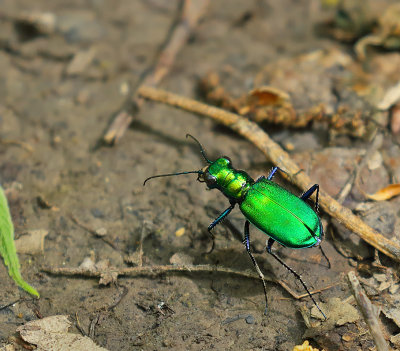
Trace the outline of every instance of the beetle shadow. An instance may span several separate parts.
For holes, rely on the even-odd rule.
[[[321,267],[328,269],[327,264],[318,247],[314,247],[298,249],[293,249],[287,248],[281,245],[277,251],[276,247],[274,251],[282,260],[284,260],[286,264],[288,260],[300,265],[309,264],[317,265]],[[290,253],[294,253],[300,250],[305,253],[302,257],[307,257],[313,255],[317,253],[321,256],[321,258],[320,262],[315,262],[311,260],[307,259],[303,259],[295,257],[295,255],[289,254],[286,252],[288,251],[284,249],[286,249],[290,250]],[[310,250],[314,250],[313,252]]]
[[[250,272],[257,276],[256,271],[244,247],[242,251],[237,248],[221,249],[215,249],[214,253],[209,258],[221,271],[216,271],[210,274],[203,275],[194,280],[198,286],[209,287],[216,294],[210,298],[210,304],[218,304],[221,308],[225,308],[233,314],[237,314],[238,311],[249,312],[256,310],[264,317],[265,301],[263,287],[260,279],[250,278],[243,275],[229,274],[221,270],[226,269],[246,273]],[[268,301],[268,310],[267,315],[272,314],[291,319],[294,317],[288,312],[284,312],[281,307],[281,299],[296,301],[277,281],[281,279],[275,275],[273,266],[268,261],[268,257],[257,255],[256,260],[259,265],[261,270],[266,278],[266,282]],[[196,265],[204,264],[204,260],[200,257],[193,263]],[[289,283],[292,290],[301,294],[297,287]],[[291,308],[285,307],[289,311],[293,308],[293,304]],[[300,313],[297,320],[301,320]]]
[[[131,123],[130,128],[150,135],[157,138],[158,140],[176,148],[181,152],[183,147],[187,147],[191,149],[194,153],[200,160],[204,161],[200,152],[199,146],[195,143],[192,139],[186,138],[186,134],[181,136],[183,138],[176,138],[168,134],[162,132],[153,128],[147,124],[140,120],[136,119]],[[218,153],[213,150],[205,145],[203,145],[207,154],[207,155],[211,155],[210,159],[217,158]],[[192,135],[195,137],[197,135]]]
[[[230,233],[232,234],[235,239],[242,243],[244,239],[244,232],[243,228],[239,230],[238,226],[233,223],[233,221],[230,216],[227,216],[219,226],[223,226],[227,228]],[[218,210],[214,207],[207,205],[206,207],[206,211],[208,215],[212,218],[217,218],[220,213],[220,210]],[[265,249],[261,249],[257,248],[251,241],[250,245],[252,253],[259,254],[266,252]],[[243,227],[244,225],[245,219],[244,221],[243,219]]]

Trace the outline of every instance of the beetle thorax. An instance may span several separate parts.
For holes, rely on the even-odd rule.
[[[221,157],[203,169],[203,174],[200,179],[205,182],[209,189],[213,189],[215,188],[219,190],[230,199],[239,202],[243,199],[248,190],[255,181],[244,171],[234,169],[229,158],[227,157]]]

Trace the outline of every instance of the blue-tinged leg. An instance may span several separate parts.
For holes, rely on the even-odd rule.
[[[319,204],[319,186],[318,184],[314,184],[312,187],[302,194],[300,198],[305,201],[307,199],[316,191],[317,191],[316,195],[315,208],[316,212],[318,212]]]
[[[331,264],[329,259],[322,248],[322,246],[320,245],[318,246],[320,250],[322,255],[323,255],[326,260],[328,264],[328,268],[330,269],[331,268]]]
[[[212,245],[211,250],[207,253],[211,253],[214,249],[215,245],[215,238],[211,231],[214,227],[222,221],[234,208],[236,204],[237,203],[232,202],[231,203],[230,207],[225,210],[209,225],[208,230],[209,233],[212,239]]]
[[[250,221],[246,220],[244,228],[244,243],[246,250],[249,255],[254,266],[262,282],[264,291],[266,307],[265,308],[264,314],[266,315],[267,314],[268,302],[266,286],[263,273],[261,271],[255,259],[250,250],[250,238],[249,229]]]
[[[313,302],[324,317],[326,321],[327,318],[325,314],[324,314],[311,294],[308,288],[302,279],[300,275],[296,272],[280,259],[277,255],[272,252],[272,245],[273,245],[275,241],[271,237],[268,241],[267,248],[267,252],[270,254],[282,265],[290,272],[300,281],[307,293],[309,295]]]
[[[287,172],[282,169],[278,167],[274,167],[269,174],[267,178],[267,180],[272,180],[273,177],[278,170],[286,174],[288,174]]]
[[[255,181],[255,183],[257,183],[263,180],[263,179],[267,179],[266,178],[265,176],[262,176],[258,177]]]

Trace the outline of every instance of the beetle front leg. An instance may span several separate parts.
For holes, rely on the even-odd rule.
[[[254,266],[262,282],[264,291],[266,307],[265,308],[264,314],[266,315],[267,314],[268,302],[266,286],[263,273],[261,271],[250,249],[250,238],[249,229],[250,221],[246,220],[244,228],[244,243],[246,250],[249,255]]]
[[[215,247],[215,237],[211,231],[214,227],[222,221],[234,208],[236,204],[235,202],[231,202],[231,205],[225,210],[209,225],[208,230],[209,233],[212,239],[212,246],[210,251],[206,253],[210,254],[214,249]]]
[[[300,281],[307,293],[310,297],[315,305],[324,317],[326,321],[327,318],[325,314],[324,314],[311,294],[308,288],[302,279],[300,275],[285,263],[275,254],[272,251],[272,245],[273,245],[275,241],[271,237],[268,241],[267,248],[267,252],[271,255],[283,266],[290,272]]]

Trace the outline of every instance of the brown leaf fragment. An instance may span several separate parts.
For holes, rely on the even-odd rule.
[[[44,242],[45,238],[48,234],[48,231],[44,229],[40,229],[38,230],[32,230],[18,238],[15,242],[16,249],[18,253],[29,254],[33,255],[43,253],[44,249]]]
[[[390,124],[391,130],[393,134],[398,134],[400,131],[400,104],[397,104],[393,106],[391,110],[391,120]]]
[[[69,333],[68,330],[71,324],[66,315],[49,316],[39,320],[29,322],[24,325],[17,328],[17,333],[18,331],[24,341],[37,346],[36,351],[66,351],[68,350],[83,351],[91,350],[96,351],[107,351],[106,349],[98,346],[88,337],[82,336],[77,334]]]
[[[257,110],[263,107],[281,107],[286,105],[290,105],[290,98],[288,94],[281,90],[270,86],[261,86],[261,87],[254,89],[248,93],[244,105],[240,107],[239,112],[242,116],[249,113],[256,114]]]
[[[109,144],[113,144],[116,140],[120,139],[125,132],[125,131],[129,126],[133,119],[133,116],[129,113],[123,110],[118,113],[118,114],[114,119],[103,138],[106,143]]]
[[[248,103],[251,105],[263,105],[261,106],[270,105],[283,105],[289,102],[290,98],[288,94],[280,89],[269,86],[263,86],[253,90],[249,92],[248,99]]]
[[[193,256],[180,252],[178,252],[171,256],[169,261],[170,261],[171,264],[176,265],[192,265],[194,260]]]
[[[81,74],[85,72],[85,71],[89,66],[92,62],[95,57],[96,53],[96,51],[93,47],[86,50],[78,51],[74,56],[71,61],[68,65],[66,69],[66,74],[70,76],[76,76]]]
[[[367,197],[372,200],[378,201],[382,201],[390,199],[393,197],[400,195],[400,184],[391,184],[379,190],[374,194],[366,194]]]
[[[9,344],[5,346],[1,348],[0,347],[0,351],[15,351],[15,347],[11,344]]]
[[[400,348],[400,334],[396,334],[398,335],[391,336],[390,340],[394,345],[395,346],[399,348]]]

